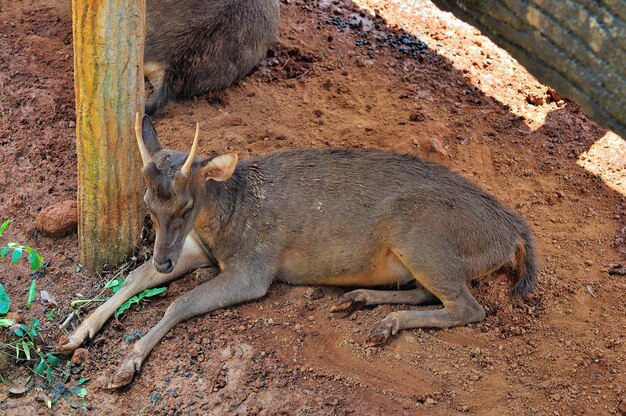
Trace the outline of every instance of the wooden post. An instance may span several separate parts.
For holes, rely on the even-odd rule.
[[[74,80],[76,99],[76,129],[78,172],[78,238],[81,265],[90,270],[99,272],[106,266],[113,267],[133,253],[139,243],[143,217],[141,164],[133,133],[134,116],[137,111],[143,114],[144,102],[143,60],[145,32],[145,0],[132,1],[112,0],[72,0],[74,56]]]

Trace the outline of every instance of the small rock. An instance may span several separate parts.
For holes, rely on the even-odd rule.
[[[51,399],[42,391],[40,391],[36,394],[35,399],[36,400],[44,404],[51,402]]]
[[[74,365],[80,365],[86,362],[89,357],[89,353],[87,349],[83,348],[79,348],[74,351],[74,352],[71,359],[71,363]]]
[[[533,105],[538,106],[543,105],[545,102],[544,96],[539,94],[533,93],[529,93],[526,97],[527,102]]]
[[[626,275],[626,267],[620,264],[612,264],[605,270],[607,271],[609,275],[619,275],[623,276]]]
[[[585,260],[584,262],[585,266],[589,266],[588,267],[593,265],[593,261],[591,260]]]
[[[549,87],[547,91],[552,100],[556,102],[560,101],[564,99],[564,97],[554,89]]]
[[[273,318],[269,318],[267,321],[267,324],[269,325],[273,325],[275,324],[275,320],[274,322]]]
[[[430,397],[426,398],[426,399],[424,403],[428,405],[433,405],[437,403],[435,400]]]
[[[621,254],[626,254],[626,225],[623,225],[617,233],[614,241],[614,245],[618,252],[623,253]]]
[[[305,298],[311,300],[315,300],[320,299],[324,296],[323,291],[319,288],[310,287],[305,290],[304,295]]]
[[[431,140],[430,146],[429,147],[429,151],[433,153],[438,153],[445,156],[449,154],[448,153],[443,144],[438,138],[433,137]]]
[[[37,216],[35,222],[35,228],[42,233],[51,237],[59,238],[67,235],[75,231],[77,227],[77,205],[75,200],[67,200],[60,203],[44,208]]]
[[[150,396],[150,402],[153,404],[157,403],[157,402],[163,398],[163,395],[157,391],[153,391],[151,395]]]
[[[618,411],[620,412],[622,416],[626,416],[626,399],[622,399],[618,407]]]
[[[557,402],[561,401],[562,397],[560,394],[556,393],[552,395],[551,394],[551,399]]]
[[[424,114],[420,112],[415,112],[411,114],[410,113],[409,119],[410,121],[415,122],[424,122],[426,118]]]
[[[52,305],[57,305],[57,302],[55,298],[50,293],[45,290],[41,290],[40,293],[41,300],[46,303],[48,303]]]
[[[16,396],[24,394],[27,390],[25,386],[14,386],[9,389],[9,393],[14,396]]]

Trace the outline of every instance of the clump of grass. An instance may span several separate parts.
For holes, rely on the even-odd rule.
[[[3,336],[0,345],[0,353],[10,360],[26,363],[32,374],[22,383],[24,387],[17,387],[24,392],[33,378],[42,378],[49,384],[52,397],[45,403],[49,408],[62,397],[76,396],[80,399],[80,404],[68,403],[73,407],[86,409],[86,404],[82,399],[86,397],[88,393],[86,388],[81,385],[90,379],[84,376],[72,388],[67,388],[63,385],[71,378],[71,363],[61,364],[54,350],[49,350],[43,347],[40,333],[42,328],[39,319],[33,319],[31,311],[29,323],[18,323],[8,315],[11,304],[10,296],[0,283],[0,330]],[[10,253],[11,264],[16,264],[27,252],[33,278],[28,289],[26,306],[29,310],[37,295],[37,278],[42,276],[48,263],[43,258],[34,248],[26,245],[10,242],[0,250],[0,259],[4,258]],[[7,219],[0,226],[0,238],[11,221]],[[9,385],[13,384],[8,377],[0,372],[0,381]],[[55,318],[55,308],[44,315],[49,321]]]

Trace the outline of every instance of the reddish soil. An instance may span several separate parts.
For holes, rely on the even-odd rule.
[[[626,215],[625,197],[605,184],[601,174],[591,173],[577,164],[577,158],[606,134],[572,102],[551,100],[547,90],[510,57],[475,30],[424,1],[363,0],[315,1],[285,0],[282,4],[280,39],[256,73],[222,94],[171,104],[156,125],[166,147],[188,149],[197,120],[204,129],[201,151],[235,151],[243,158],[283,148],[344,146],[388,149],[438,161],[485,187],[529,219],[536,234],[541,269],[539,289],[523,303],[509,298],[512,277],[505,271],[471,282],[473,291],[488,312],[485,322],[447,330],[407,330],[380,348],[362,347],[369,329],[389,312],[406,306],[380,306],[357,312],[346,320],[328,317],[329,306],[345,289],[323,288],[312,298],[306,288],[276,284],[263,300],[222,310],[180,324],[156,346],[132,385],[114,393],[102,388],[131,345],[123,337],[136,331],[145,334],[177,296],[216,272],[206,268],[172,284],[167,292],[107,324],[99,334],[85,345],[89,355],[81,374],[92,378],[86,383],[88,411],[71,409],[78,397],[63,398],[50,409],[36,399],[36,389],[18,397],[8,397],[8,387],[0,387],[0,412],[7,414],[92,414],[265,415],[447,415],[461,413],[484,415],[619,415],[620,402],[626,399],[626,277],[607,273],[607,266],[626,260],[613,244]],[[68,9],[43,0],[2,1],[0,15],[0,218],[14,218],[2,241],[21,241],[36,247],[51,264],[37,285],[58,299],[57,317],[48,322],[40,299],[32,306],[32,317],[42,320],[42,348],[53,348],[63,332],[57,327],[69,312],[71,299],[96,295],[107,277],[77,270],[77,234],[58,239],[43,237],[33,230],[38,210],[76,195],[76,171],[71,33]],[[0,268],[0,280],[12,297],[12,310],[21,310],[30,279],[26,265],[9,266],[5,258]],[[21,384],[29,373],[22,364],[4,371],[14,381]],[[624,159],[612,157],[612,176],[624,178]]]

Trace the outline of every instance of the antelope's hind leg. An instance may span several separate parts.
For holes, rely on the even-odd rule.
[[[440,301],[423,287],[419,287],[411,290],[401,290],[395,291],[381,290],[359,289],[348,292],[339,298],[331,307],[331,313],[344,317],[365,306],[383,304],[409,304],[413,305],[436,304]]]
[[[390,313],[372,329],[366,341],[366,345],[371,346],[382,344],[391,336],[397,334],[400,329],[423,328],[447,328],[482,321],[485,316],[485,311],[470,292],[466,284],[466,272],[454,262],[440,262],[436,264],[427,260],[411,262],[408,255],[397,253],[400,259],[411,272],[419,284],[441,301],[443,308],[431,310],[399,311]]]
[[[195,240],[190,237],[186,238],[179,261],[172,272],[167,274],[159,273],[154,267],[151,260],[147,261],[129,274],[120,290],[88,316],[70,336],[62,340],[57,347],[58,351],[68,352],[76,349],[88,338],[92,338],[123,303],[132,296],[145,290],[165,283],[183,275],[192,270],[210,264],[210,260]]]

